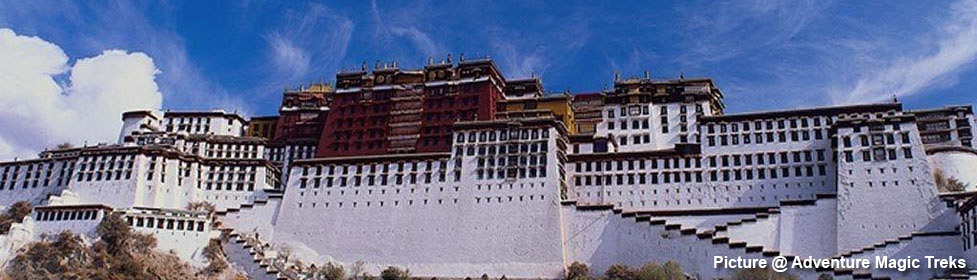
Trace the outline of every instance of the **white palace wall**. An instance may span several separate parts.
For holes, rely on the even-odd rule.
[[[818,199],[811,205],[782,206],[780,211],[778,227],[774,230],[778,244],[776,249],[784,254],[798,256],[828,257],[837,255],[836,246],[838,242],[836,224],[837,199],[830,198],[828,199]]]
[[[928,162],[915,125],[895,117],[884,123],[854,123],[846,127],[839,128],[839,138],[838,233],[838,252],[849,251],[887,239],[926,229],[945,227],[953,228],[955,224],[939,225],[929,225],[942,215],[947,206],[938,198]],[[896,135],[892,141],[886,140],[875,141],[874,135]],[[868,147],[860,140],[863,135],[870,138]],[[904,132],[908,139],[901,138]]]
[[[432,160],[402,160],[409,170],[401,173],[396,163],[386,163],[390,171],[385,184],[367,184],[365,178],[360,186],[354,185],[354,169],[366,173],[367,165],[350,165],[349,176],[338,174],[353,186],[324,184],[317,171],[305,171],[304,167],[314,170],[327,167],[313,162],[296,162],[293,166],[274,233],[276,242],[300,242],[319,253],[342,263],[365,262],[367,271],[375,275],[389,264],[409,269],[414,276],[475,277],[484,273],[515,278],[559,278],[564,268],[562,240],[560,166],[555,135],[559,135],[552,127],[548,133],[554,137],[492,142],[498,144],[544,144],[546,151],[513,153],[519,155],[545,155],[547,164],[537,163],[532,168],[546,168],[546,175],[536,171],[520,173],[521,179],[478,177],[474,171],[478,169],[478,160],[486,157],[467,150],[476,150],[474,143],[458,146],[462,152],[449,159],[447,154]],[[404,174],[404,181],[397,185],[395,174]],[[434,175],[430,183],[423,182],[426,173]],[[530,165],[526,162],[511,162],[513,167]],[[416,182],[406,180],[411,174],[418,174]],[[443,181],[438,178],[442,171],[447,175]],[[440,163],[447,160],[446,171]],[[377,170],[368,177],[379,175]],[[408,167],[417,162],[417,168]]]
[[[48,196],[58,194],[67,187],[71,180],[71,175],[74,169],[75,163],[74,159],[34,159],[36,160],[4,162],[0,163],[0,204],[5,207],[20,201],[27,201],[33,205],[37,205],[45,201]]]
[[[437,185],[396,188],[390,188],[386,195],[373,188],[323,190],[318,193],[292,188],[286,191],[282,213],[275,229],[275,239],[279,241],[293,240],[299,241],[340,262],[348,263],[363,260],[375,274],[387,265],[402,266],[418,276],[462,277],[479,275],[483,273],[513,277],[557,277],[562,270],[559,201],[559,192],[554,184],[538,181],[506,185],[502,189],[486,187],[480,190],[470,185],[443,187]],[[398,191],[404,193],[398,197],[390,194]]]

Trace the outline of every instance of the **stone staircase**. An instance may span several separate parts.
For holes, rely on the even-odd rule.
[[[914,232],[910,234],[891,239],[887,239],[883,241],[865,247],[840,254],[833,258],[857,258],[863,255],[879,251],[902,244],[915,238],[941,236],[958,236],[962,233],[958,231],[941,231],[939,232]]]
[[[282,194],[278,192],[270,192],[268,197],[256,199],[252,202],[243,204],[237,207],[215,211],[217,229],[221,231],[224,238],[222,243],[228,255],[228,261],[242,272],[246,273],[249,279],[292,280],[303,279],[299,274],[292,271],[285,265],[275,260],[274,256],[266,256],[266,248],[269,248],[268,243],[264,242],[255,235],[246,236],[247,228],[238,229],[234,227],[233,223],[253,218],[252,213],[256,208],[268,206],[271,200],[282,199]]]
[[[243,233],[255,231],[265,236],[271,236],[273,226],[277,211],[275,208],[281,201],[283,197],[283,193],[276,191],[267,191],[267,196],[263,198],[257,198],[251,202],[228,208],[221,210],[215,211],[214,215],[218,223],[218,229],[233,229],[234,232]]]
[[[769,261],[777,257],[781,256],[785,257],[788,261],[792,261],[798,257],[790,255],[786,255],[774,249],[768,249],[761,245],[752,244],[742,241],[732,240],[728,237],[722,234],[728,230],[730,226],[740,226],[746,223],[755,223],[759,219],[764,219],[768,218],[775,213],[779,213],[779,208],[771,208],[768,213],[757,213],[757,218],[748,218],[717,226],[713,230],[699,231],[694,228],[681,228],[675,225],[670,225],[664,220],[659,219],[653,220],[649,217],[633,216],[634,220],[639,223],[646,222],[653,226],[659,226],[668,231],[676,232],[681,235],[694,235],[699,240],[705,242],[709,242],[715,246],[726,247],[737,254],[730,254],[731,255],[741,255],[759,259],[763,258]],[[837,279],[871,279],[891,279],[888,277],[874,277],[870,272],[846,270],[847,269],[820,269],[813,271],[814,278],[821,273],[827,273],[832,275]],[[624,212],[615,208],[614,212],[624,216]],[[797,273],[795,270],[790,272]]]
[[[249,279],[268,280],[281,280],[300,279],[298,278],[289,278],[287,274],[283,273],[274,265],[274,261],[265,258],[263,247],[265,245],[258,240],[245,238],[229,229],[223,231],[225,237],[222,240],[222,246],[227,255],[228,262],[239,271],[245,274]]]
[[[215,215],[219,217],[227,216],[228,214],[240,212],[243,210],[253,209],[257,205],[264,205],[268,203],[268,199],[256,199],[254,202],[242,204],[236,208],[229,208],[222,210],[215,211]]]
[[[612,205],[577,205],[572,201],[568,201],[567,204],[573,204],[580,210],[600,210],[609,211],[625,220],[629,219],[639,224],[646,224],[651,227],[659,229],[667,233],[685,237],[694,237],[689,240],[700,244],[706,243],[721,251],[727,251],[720,254],[713,254],[733,257],[738,256],[756,259],[765,259],[769,262],[778,257],[785,257],[789,262],[794,260],[798,256],[786,255],[775,249],[766,248],[762,245],[748,243],[744,241],[732,240],[727,235],[731,228],[758,222],[780,214],[780,207],[771,207],[753,214],[753,216],[715,226],[709,229],[701,229],[693,227],[684,227],[680,224],[669,222],[666,218],[655,217],[637,212],[630,212]],[[866,271],[855,271],[848,269],[814,269],[801,271],[787,271],[798,275],[803,279],[815,279],[822,273],[833,275],[835,279],[891,279],[890,277],[873,275],[873,273]],[[815,199],[784,201],[780,202],[782,206],[816,205],[818,199],[834,197],[830,195],[822,195]]]
[[[738,220],[725,223],[706,230],[697,232],[697,234],[712,234],[714,238],[727,238],[732,243],[744,243],[751,242],[751,240],[745,240],[746,237],[734,236],[731,230],[736,228],[743,227],[747,225],[754,224],[780,214],[780,207],[772,207],[760,212],[755,213],[752,217],[745,218]],[[753,248],[746,248],[749,250],[759,250],[762,252],[775,253],[778,251],[770,249],[764,250],[762,244],[758,244],[750,246]]]

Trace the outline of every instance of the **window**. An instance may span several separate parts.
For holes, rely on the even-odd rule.
[[[873,152],[875,160],[879,161],[887,159],[886,158],[886,150],[882,148],[877,148],[873,150]]]

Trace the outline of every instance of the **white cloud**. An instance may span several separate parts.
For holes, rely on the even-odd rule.
[[[431,56],[437,55],[441,53],[441,47],[431,39],[429,35],[415,27],[411,26],[406,28],[402,27],[391,27],[390,32],[395,35],[408,38],[415,47],[426,55]]]
[[[963,68],[977,60],[977,0],[962,0],[957,2],[952,6],[951,15],[941,27],[941,35],[935,42],[935,52],[927,55],[912,57],[901,57],[893,59],[889,64],[877,69],[868,69],[851,89],[833,93],[835,103],[848,103],[887,100],[894,95],[900,97],[912,95],[930,86],[937,86],[942,82],[955,80],[955,75]]]
[[[246,100],[241,96],[249,96],[230,92],[207,73],[197,59],[191,59],[186,40],[178,31],[176,22],[170,19],[170,15],[177,7],[167,2],[138,2],[120,1],[70,2],[43,0],[33,0],[14,3],[0,3],[0,27],[9,27],[15,30],[43,35],[46,39],[54,41],[72,52],[90,54],[109,49],[121,48],[143,52],[152,57],[154,64],[163,72],[155,78],[162,92],[166,93],[167,108],[205,110],[217,108],[236,111],[246,114],[251,110],[250,97]],[[150,17],[151,13],[161,17]],[[252,3],[240,3],[245,6]]]
[[[423,5],[416,5],[389,7],[384,9],[384,14],[393,14],[394,16],[387,18],[382,17],[377,1],[371,0],[371,13],[375,27],[374,37],[382,44],[391,44],[392,41],[398,39],[405,39],[419,52],[430,57],[444,55],[446,51],[444,46],[440,43],[434,40],[430,34],[417,25],[423,22],[425,18],[434,17],[432,11]],[[442,34],[447,31],[441,30]]]
[[[352,36],[355,25],[353,21],[323,5],[309,3],[305,9],[286,11],[285,19],[281,25],[266,33],[262,36],[268,45],[267,58],[274,67],[262,73],[264,84],[258,86],[256,91],[266,94],[278,94],[283,87],[293,87],[310,82],[312,78],[321,78],[323,74],[336,69],[340,67],[340,61],[344,58]]]
[[[279,33],[271,33],[265,36],[270,46],[272,54],[270,55],[273,63],[276,67],[277,71],[284,73],[289,76],[299,76],[307,74],[309,70],[310,58],[308,52],[304,49],[296,45],[292,40],[285,38]]]
[[[691,45],[687,52],[675,60],[688,66],[704,63],[740,60],[759,51],[767,51],[783,47],[821,15],[823,10],[831,6],[834,1],[808,0],[788,2],[764,0],[749,0],[718,3],[706,2],[685,9],[682,14],[687,17],[688,31],[681,34],[691,41]]]
[[[498,59],[497,61],[507,76],[511,78],[520,78],[527,77],[533,74],[540,75],[549,67],[549,63],[544,55],[546,47],[542,45],[537,45],[533,48],[521,49],[520,46],[500,40],[495,40],[491,42],[492,48]]]
[[[44,149],[66,141],[76,144],[115,141],[121,122],[121,112],[133,109],[159,109],[163,100],[154,76],[159,73],[152,59],[144,53],[130,53],[120,50],[108,50],[94,57],[80,59],[72,67],[68,64],[69,58],[60,47],[37,37],[22,36],[9,29],[0,29],[0,128],[0,158],[29,157]],[[60,85],[55,78],[66,73],[70,84]]]

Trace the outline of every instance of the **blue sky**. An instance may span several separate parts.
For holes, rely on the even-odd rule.
[[[60,47],[69,58],[68,64],[113,49],[146,53],[160,70],[156,77],[164,108],[187,109],[231,108],[252,115],[274,114],[282,89],[321,80],[332,81],[337,70],[358,67],[362,62],[397,61],[403,67],[419,67],[431,56],[439,60],[449,53],[471,57],[490,55],[509,78],[540,74],[548,91],[595,92],[611,85],[615,70],[626,76],[637,76],[647,69],[653,77],[704,76],[713,78],[725,92],[729,112],[738,112],[885,100],[896,94],[910,109],[973,102],[977,96],[975,61],[977,54],[977,3],[973,0],[943,1],[902,1],[899,6],[887,1],[656,1],[652,3],[629,1],[494,1],[314,2],[292,1],[24,1],[0,1],[0,26],[23,36],[35,36]],[[71,83],[65,74],[54,77],[61,84]]]

